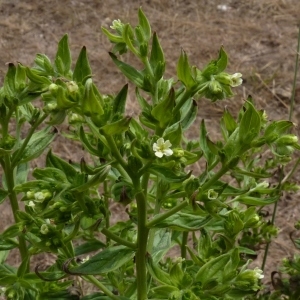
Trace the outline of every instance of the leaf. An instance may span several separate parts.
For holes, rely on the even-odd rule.
[[[237,201],[244,204],[249,205],[259,206],[263,206],[271,204],[279,200],[278,196],[267,198],[260,198],[248,196],[240,196],[242,197],[238,197]]]
[[[123,43],[123,38],[121,36],[115,35],[108,31],[106,28],[102,27],[101,26],[102,31],[108,38],[112,43]]]
[[[128,89],[128,84],[126,84],[121,90],[115,98],[113,104],[113,110],[112,112],[114,117],[115,115],[119,117],[123,115],[125,111],[125,106],[127,97]]]
[[[198,215],[181,212],[178,212],[173,215],[154,225],[154,227],[159,228],[166,228],[166,227],[179,231],[196,231],[200,229],[206,225],[212,218],[213,217],[209,216],[202,217]],[[156,217],[157,217],[161,215],[156,215]]]
[[[165,62],[165,59],[163,50],[159,42],[156,32],[154,32],[152,42],[152,47],[150,57],[150,62],[151,66],[155,69],[157,66],[159,62]]]
[[[147,268],[150,274],[154,279],[162,284],[173,285],[173,282],[171,281],[170,274],[162,270],[158,265],[154,263],[153,259],[149,256],[147,259]]]
[[[116,65],[126,77],[138,87],[142,89],[143,89],[144,83],[144,77],[141,72],[140,72],[131,66],[117,59],[117,58],[114,54],[110,52],[109,54],[113,61]]]
[[[242,118],[240,123],[239,134],[239,139],[242,145],[249,145],[258,135],[260,131],[261,127],[261,119],[259,114],[252,104],[248,101],[248,103],[247,101],[248,107]]]
[[[177,65],[177,76],[180,81],[185,85],[187,89],[190,89],[195,83],[195,81],[192,75],[191,68],[189,63],[188,58],[184,50],[181,50],[181,54]]]
[[[33,134],[30,140],[26,146],[23,152],[21,157],[19,159],[18,164],[27,162],[33,159],[38,157],[48,146],[53,140],[55,138],[57,131],[51,129],[53,128],[49,127],[44,129]],[[17,152],[18,154],[18,151],[14,153],[13,158]],[[21,144],[24,143],[24,139]]]
[[[8,70],[4,79],[3,90],[8,99],[11,100],[15,97],[16,93],[15,80],[16,68],[14,64],[13,63],[9,63],[8,66]]]
[[[56,168],[48,167],[41,169],[38,168],[34,169],[33,173],[31,174],[37,179],[44,180],[55,183],[58,182],[63,184],[64,183],[68,183],[67,177],[63,171]]]
[[[150,168],[149,167],[149,172],[153,174],[158,176],[164,180],[168,182],[181,182],[190,177],[191,173],[191,172],[187,174],[182,175],[178,175],[176,174],[171,170],[163,166],[156,164],[152,164]]]
[[[226,69],[228,61],[228,57],[227,54],[224,49],[223,46],[220,48],[219,55],[218,59],[216,63],[217,67],[217,73],[221,73],[222,72]]]
[[[207,132],[204,120],[202,120],[200,127],[200,147],[203,152],[205,158],[209,166],[215,161],[216,157],[214,153],[211,150],[209,146],[209,141],[207,136]]]
[[[17,185],[25,183],[27,180],[28,175],[30,168],[29,164],[27,162],[25,163],[19,164],[17,167],[16,177],[16,181],[15,184]],[[0,201],[1,203],[1,199],[0,197]]]
[[[227,264],[230,259],[230,253],[226,253],[214,258],[210,260],[200,268],[195,277],[195,281],[200,281],[203,285],[207,282],[214,279],[216,280],[220,279],[222,273],[223,273],[225,265]]]
[[[68,163],[52,153],[52,151],[50,150],[47,155],[46,160],[46,166],[56,168],[62,171],[63,171],[67,178],[70,183],[73,183],[78,173],[75,169],[74,167],[73,167]]]
[[[88,253],[94,251],[96,251],[100,249],[105,247],[105,244],[102,242],[96,239],[92,240],[89,240],[83,244],[80,245],[75,248],[75,256],[77,256]]]
[[[150,39],[151,35],[151,27],[149,22],[147,18],[141,8],[139,8],[138,13],[139,24],[142,29],[144,35],[147,41]]]
[[[152,255],[153,262],[156,264],[161,260],[166,253],[172,246],[171,235],[172,237],[171,231],[166,228],[161,228],[163,229],[156,230],[155,233],[151,255]]]
[[[187,113],[185,114],[185,113],[182,109],[182,114],[186,116],[183,117],[185,118],[181,119],[181,126],[183,131],[186,131],[194,122],[197,116],[198,108],[197,102],[194,100],[192,100],[192,104]]]
[[[109,124],[106,125],[101,128],[100,131],[103,135],[113,135],[120,134],[128,130],[131,121],[131,117],[127,116],[122,119],[116,122]]]
[[[155,119],[159,121],[160,128],[165,128],[171,120],[173,117],[173,112],[172,114],[173,109],[175,106],[175,92],[173,88],[172,88],[169,93],[165,98],[165,99],[160,102],[152,109],[151,114]]]
[[[18,247],[18,242],[15,240],[10,238],[4,239],[0,238],[0,251],[1,251],[5,252],[4,251],[13,249]],[[2,262],[0,261],[0,263],[4,263]]]
[[[97,275],[113,271],[119,268],[126,263],[134,258],[135,252],[131,249],[124,246],[112,246],[114,247],[107,248],[101,252],[97,254],[87,261],[79,266],[71,268],[68,270],[74,274],[83,275]]]
[[[91,72],[92,73],[90,65],[88,59],[86,47],[84,46],[81,51],[77,60],[74,71],[73,76],[73,80],[77,81],[76,82],[84,84],[85,79],[86,79],[91,76]]]
[[[66,34],[65,34],[58,44],[58,48],[55,59],[55,65],[58,72],[62,75],[67,76],[70,70],[72,62],[71,55],[69,47],[68,39],[68,35]]]
[[[0,188],[0,204],[5,200],[9,193],[7,192],[9,191]]]

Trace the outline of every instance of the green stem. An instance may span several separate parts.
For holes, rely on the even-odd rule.
[[[92,283],[105,293],[107,296],[114,300],[118,300],[119,298],[119,296],[114,295],[104,284],[97,280],[94,276],[90,275],[86,275],[81,277],[85,278],[84,279]]]
[[[113,233],[109,230],[107,228],[103,228],[101,232],[109,239],[113,240],[118,243],[122,245],[126,246],[134,250],[138,249],[137,248],[137,245],[133,243],[129,242],[126,240],[120,237]]]
[[[157,224],[164,220],[170,216],[171,216],[177,212],[184,208],[189,204],[188,200],[184,200],[184,201],[174,207],[166,212],[156,216],[149,222],[145,225],[149,228],[153,227]]]
[[[19,159],[23,154],[23,152],[29,142],[37,127],[47,118],[48,114],[45,114],[35,122],[30,129],[30,130],[24,141],[21,146],[20,149],[18,149],[11,163],[12,167],[14,168],[16,165]]]
[[[126,162],[121,155],[118,149],[112,136],[108,135],[105,135],[106,140],[109,146],[113,156],[124,169],[127,170],[127,164]]]
[[[187,251],[186,247],[188,239],[188,232],[183,232],[182,235],[181,250],[181,256],[182,258],[186,258]]]
[[[11,161],[10,156],[6,156],[5,158],[4,165],[5,165],[4,169],[9,199],[15,222],[16,224],[20,221],[18,217],[17,212],[19,209],[18,201],[16,192],[14,191],[15,181],[13,169],[11,165]],[[19,249],[22,260],[23,261],[25,260],[28,254],[28,250],[27,248],[26,241],[23,235],[19,235]],[[29,264],[28,267],[27,272],[29,272]]]
[[[146,263],[147,245],[149,230],[146,225],[147,221],[147,208],[146,201],[145,192],[140,189],[140,183],[135,181],[135,187],[137,191],[136,198],[138,214],[138,227],[137,244],[138,248],[136,252],[136,267],[137,289],[137,299],[142,300],[147,300],[147,274]]]
[[[110,226],[110,217],[109,204],[108,189],[108,185],[106,179],[103,184],[104,194],[104,202],[106,214],[105,217],[105,227],[107,230]],[[106,236],[106,242],[108,245],[109,241],[110,241],[108,236]]]

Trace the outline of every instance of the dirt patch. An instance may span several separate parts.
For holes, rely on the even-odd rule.
[[[65,33],[69,34],[72,52],[75,60],[83,44],[87,47],[96,84],[102,93],[116,93],[126,81],[110,60],[107,52],[111,49],[111,45],[101,32],[101,26],[108,27],[114,19],[136,23],[138,7],[142,6],[152,25],[153,30],[158,33],[167,59],[167,76],[174,76],[181,47],[187,52],[191,63],[200,67],[217,55],[220,45],[224,46],[230,57],[229,71],[243,73],[244,83],[237,91],[237,95],[231,99],[212,105],[202,99],[199,104],[199,120],[205,117],[210,134],[218,136],[218,122],[225,105],[234,113],[239,108],[247,95],[251,94],[258,106],[266,110],[270,119],[288,118],[289,99],[291,95],[295,60],[300,7],[299,0],[257,0],[187,1],[167,0],[130,1],[114,0],[108,1],[80,0],[68,0],[62,1],[52,0],[36,1],[1,0],[0,5],[0,78],[2,82],[6,71],[6,62],[19,62],[31,65],[36,53],[46,53],[52,60],[55,54],[57,42]],[[291,256],[295,251],[293,245],[289,242],[289,234],[293,229],[294,222],[299,219],[300,211],[297,194],[282,197],[279,205],[276,223],[281,229],[278,238],[272,243],[266,271],[267,282],[269,282],[270,273],[283,256]],[[60,137],[56,141],[54,152],[66,158],[78,161],[82,154],[80,147],[71,146]],[[10,209],[7,203],[1,213],[0,232],[11,223]],[[135,100],[132,94],[127,109],[129,114],[135,112]],[[296,105],[293,121],[298,122],[300,110]],[[296,104],[300,99],[299,78],[297,83]],[[17,264],[19,259],[15,256],[11,259]],[[256,263],[261,265],[261,253]]]

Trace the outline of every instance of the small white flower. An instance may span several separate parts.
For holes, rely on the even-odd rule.
[[[257,279],[263,279],[264,278],[263,271],[257,267],[253,270]]]
[[[156,156],[160,158],[164,156],[162,155],[170,156],[173,154],[173,150],[170,149],[170,148],[172,145],[169,140],[165,141],[164,140],[163,138],[159,138],[156,143],[153,144],[153,151],[154,151]]]
[[[115,20],[113,21],[111,26],[110,27],[111,29],[115,29],[116,30],[121,29],[123,24],[122,23],[120,19]]]
[[[243,80],[241,77],[242,77],[242,74],[240,73],[236,73],[232,75],[231,78],[231,82],[230,86],[233,87],[234,87],[238,86],[242,84]]]

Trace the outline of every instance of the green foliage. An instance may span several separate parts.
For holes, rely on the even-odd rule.
[[[45,54],[37,54],[34,67],[9,64],[0,93],[0,162],[3,174],[0,189],[0,204],[6,200],[10,201],[14,222],[0,233],[0,284],[6,299],[216,299],[252,299],[261,288],[262,270],[250,268],[247,256],[254,255],[260,246],[271,241],[278,231],[274,224],[261,214],[263,208],[278,201],[283,190],[295,190],[299,188],[295,183],[285,181],[283,166],[292,161],[294,150],[300,150],[297,137],[290,132],[294,125],[286,120],[268,121],[264,112],[257,109],[250,96],[236,118],[226,108],[220,122],[221,140],[213,141],[204,119],[191,141],[185,133],[195,122],[198,109],[206,109],[210,103],[195,100],[201,97],[213,102],[232,96],[232,89],[242,83],[241,73],[230,74],[226,72],[228,57],[222,46],[218,58],[210,62],[201,70],[190,63],[187,53],[182,49],[177,65],[177,78],[165,78],[166,59],[157,34],[152,32],[148,19],[140,8],[136,28],[115,19],[110,31],[102,27],[103,32],[114,45],[110,57],[123,74],[135,87],[136,102],[140,109],[139,116],[127,116],[126,107],[129,84],[125,85],[117,95],[102,95],[94,83],[86,48],[83,47],[73,69],[67,34],[61,39],[53,63]],[[30,163],[50,147],[58,131],[57,127],[64,122],[69,130],[64,136],[80,143],[91,157],[77,162],[67,162],[49,150],[43,167],[30,169]],[[70,288],[77,276],[98,288],[100,292],[79,296],[73,295]],[[42,272],[37,266],[33,273],[31,266],[32,258],[38,253],[52,253],[56,260]],[[298,300],[300,290],[292,287],[290,282],[280,279],[275,295],[285,294]],[[299,275],[299,259],[296,255],[293,260],[285,260],[283,272],[289,274],[294,281]],[[124,205],[124,221],[111,222],[111,205],[114,201]],[[19,249],[21,263],[16,269],[6,263],[9,251]],[[139,61],[139,69],[123,61],[121,57],[129,50]],[[168,254],[176,245],[181,249],[176,258]],[[206,167],[197,174],[193,169],[199,162]],[[42,107],[32,101],[38,98],[42,99]],[[17,127],[14,132],[8,131],[12,122]],[[280,166],[282,174],[274,176]],[[268,160],[264,159],[265,153],[269,153]]]

